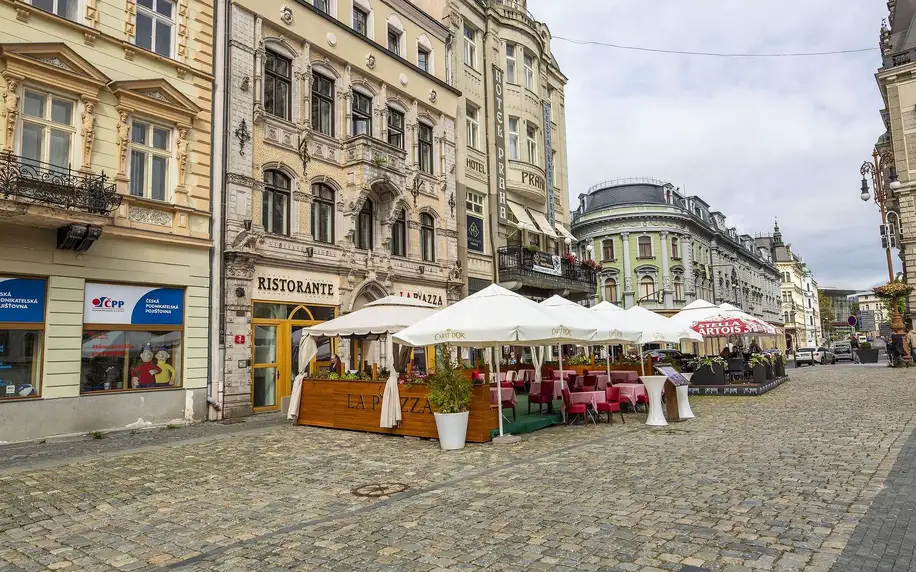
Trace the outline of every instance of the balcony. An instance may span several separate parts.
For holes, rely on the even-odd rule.
[[[512,290],[520,290],[524,288],[555,291],[564,295],[575,293],[593,295],[597,289],[597,271],[578,262],[573,263],[549,253],[529,250],[523,247],[499,247],[499,268],[500,284]]]
[[[356,135],[345,140],[343,146],[343,163],[345,167],[356,168],[354,185],[370,187],[378,183],[383,182],[399,191],[403,192],[407,184],[405,161],[407,152],[367,135]]]
[[[509,160],[508,164],[506,186],[510,191],[539,204],[545,203],[547,195],[546,176],[544,169],[536,165],[517,160]]]
[[[0,154],[0,198],[40,208],[32,210],[29,206],[17,209],[26,218],[41,219],[45,222],[71,222],[81,218],[88,222],[98,222],[99,217],[107,217],[121,205],[121,198],[114,183],[109,183],[106,174],[96,174],[64,168],[23,158],[12,154]],[[30,211],[41,210],[41,207],[68,211],[66,215],[56,212],[43,213]],[[73,217],[74,212],[92,216]],[[9,210],[8,205],[2,210]]]

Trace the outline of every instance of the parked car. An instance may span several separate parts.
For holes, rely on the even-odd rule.
[[[672,363],[679,366],[679,367],[686,362],[687,357],[678,350],[668,349],[657,349],[646,351],[643,355],[651,358],[653,362],[661,362]]]
[[[834,344],[832,351],[833,351],[836,361],[845,360],[854,361],[854,357],[852,351],[851,344],[847,342],[839,342]]]
[[[869,341],[866,335],[862,334],[858,335],[858,340],[859,344],[867,343]]]
[[[824,347],[807,347],[797,350],[795,357],[796,367],[805,364],[809,365],[822,364],[836,364],[836,355]]]

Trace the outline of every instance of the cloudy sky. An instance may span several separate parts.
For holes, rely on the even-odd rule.
[[[645,53],[576,44],[554,39],[552,48],[569,80],[566,94],[571,197],[575,198],[596,182],[623,177],[654,177],[672,182],[688,193],[698,195],[723,212],[741,233],[769,232],[777,216],[786,241],[809,263],[821,285],[863,289],[888,278],[878,232],[880,217],[876,204],[859,200],[860,168],[883,129],[878,111],[883,105],[873,76],[881,61],[877,50],[856,54],[798,58],[719,58]],[[529,0],[529,11],[549,26],[554,36],[627,45],[687,51],[742,53],[775,53],[825,51],[877,47],[879,27],[888,10],[882,0],[770,0],[762,3],[739,0],[656,0],[647,3],[628,0]]]

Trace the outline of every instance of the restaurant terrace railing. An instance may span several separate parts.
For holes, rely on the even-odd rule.
[[[597,270],[581,262],[565,259],[559,256],[518,246],[498,248],[500,281],[518,281],[542,288],[565,288],[579,291],[594,292],[597,286]]]
[[[7,199],[11,197],[33,204],[60,208],[98,215],[108,215],[121,205],[121,196],[117,193],[115,183],[108,183],[108,177],[104,174],[94,174],[32,160],[4,152],[0,157],[0,197]]]

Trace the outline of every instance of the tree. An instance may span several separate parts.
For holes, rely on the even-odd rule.
[[[823,332],[823,335],[829,339],[833,339],[833,334],[835,331],[835,315],[831,299],[825,295],[823,291],[819,290],[818,295],[819,310]]]

